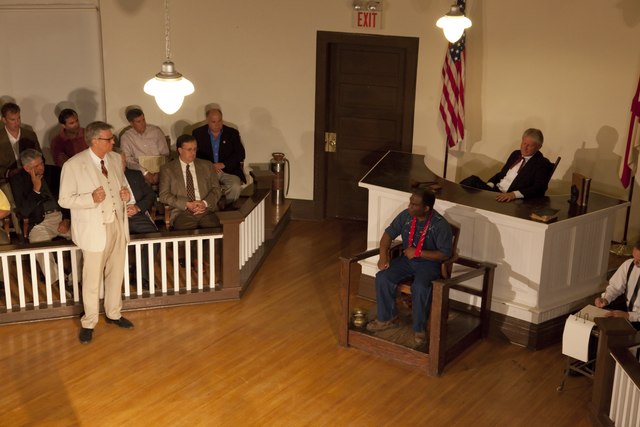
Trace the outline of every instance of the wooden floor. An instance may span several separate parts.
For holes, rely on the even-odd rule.
[[[586,405],[590,398],[591,384],[587,378],[569,378],[564,393],[556,393],[564,365],[559,345],[537,352],[492,339],[477,344],[446,368],[444,376],[432,379],[410,368],[349,348],[338,347],[336,335],[339,313],[337,256],[364,249],[367,229],[363,223],[332,220],[323,223],[292,221],[256,276],[241,301],[126,313],[135,324],[134,330],[122,330],[101,321],[96,328],[91,345],[78,344],[78,318],[0,327],[0,426],[46,425],[51,426],[420,426],[588,426]]]

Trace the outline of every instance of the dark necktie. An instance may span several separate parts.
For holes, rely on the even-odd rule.
[[[195,191],[193,179],[192,175],[190,171],[190,165],[186,164],[186,190],[189,201],[194,201],[195,199]]]
[[[638,292],[640,287],[640,276],[639,276],[636,282],[636,284],[632,295],[629,301],[628,307],[628,311],[633,311],[633,307],[636,299],[637,299]],[[634,269],[634,264],[630,265],[630,269]],[[630,278],[630,273],[629,276]]]
[[[104,161],[105,160],[102,160],[100,161],[102,174],[108,179],[108,172],[105,166]]]
[[[510,169],[517,167],[518,167],[518,168],[516,172],[519,172],[522,168],[523,167],[525,162],[525,158],[522,156],[515,162],[514,162]],[[518,166],[519,164],[519,167]]]

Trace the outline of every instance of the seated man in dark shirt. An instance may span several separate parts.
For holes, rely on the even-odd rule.
[[[500,193],[495,199],[500,202],[509,202],[519,198],[531,198],[544,196],[552,170],[553,164],[539,151],[543,144],[543,134],[539,129],[529,128],[523,134],[520,149],[513,151],[500,171],[492,177],[486,183],[474,175],[464,179],[459,184]]]
[[[70,222],[70,213],[68,209],[64,209],[59,206],[58,201],[60,182],[60,168],[53,165],[45,165],[41,152],[34,149],[26,149],[20,153],[21,171],[10,178],[10,183],[15,200],[17,212],[24,218],[29,219],[29,233],[28,238],[31,243],[50,241],[54,238],[59,236],[67,239],[71,239]],[[52,283],[58,280],[58,269],[52,254],[49,254],[49,261]],[[45,271],[43,255],[38,255],[37,260],[43,272]]]

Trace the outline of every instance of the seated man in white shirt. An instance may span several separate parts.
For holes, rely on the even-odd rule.
[[[459,184],[485,190],[500,192],[495,199],[500,202],[509,202],[516,199],[542,197],[546,192],[553,165],[539,151],[543,144],[543,134],[539,129],[529,128],[523,134],[520,149],[512,152],[502,169],[485,183],[478,177],[473,175],[461,181]]]
[[[595,306],[602,308],[607,308],[611,310],[607,313],[607,317],[620,317],[628,319],[637,330],[640,330],[640,298],[637,297],[640,290],[640,241],[635,243],[632,253],[632,258],[625,261],[614,274],[609,281],[609,284],[601,296],[595,299]]]
[[[124,132],[120,142],[122,151],[126,158],[127,168],[134,170],[139,170],[144,176],[146,182],[151,185],[157,185],[159,182],[159,171],[152,171],[148,170],[140,164],[140,157],[147,156],[163,156],[168,157],[170,153],[165,136],[161,129],[156,126],[147,124],[142,110],[138,108],[131,108],[126,113],[126,117],[132,127]]]

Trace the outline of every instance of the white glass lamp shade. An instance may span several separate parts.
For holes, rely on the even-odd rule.
[[[467,17],[460,13],[458,8],[458,14],[454,15],[450,13],[438,19],[436,26],[442,29],[447,40],[451,43],[455,43],[462,37],[464,30],[471,27],[472,23]]]
[[[144,86],[144,92],[154,97],[159,108],[165,113],[171,115],[178,111],[183,103],[184,97],[194,92],[194,85],[180,74],[176,72],[173,67],[173,63],[165,62],[162,67],[162,71],[153,78],[146,82]]]

